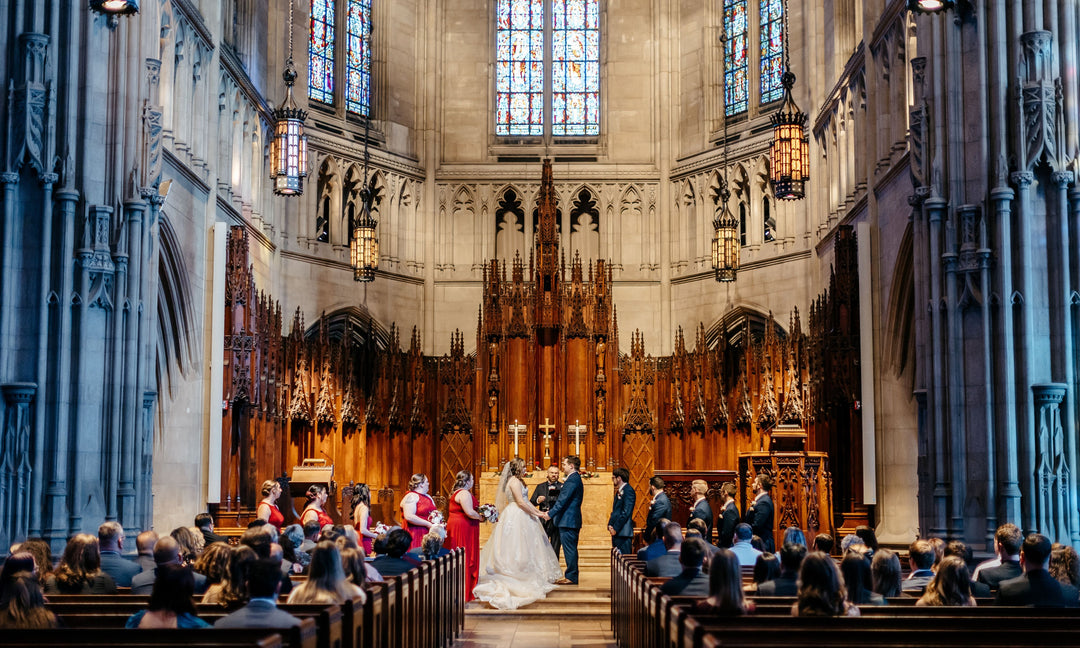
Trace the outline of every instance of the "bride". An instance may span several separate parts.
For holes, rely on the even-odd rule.
[[[507,463],[502,473],[495,503],[500,512],[498,522],[481,551],[478,583],[473,591],[475,597],[499,609],[515,609],[543,598],[555,587],[554,582],[561,577],[560,565],[539,519],[542,513],[527,500],[527,487],[521,479],[525,472],[524,460],[517,458]]]

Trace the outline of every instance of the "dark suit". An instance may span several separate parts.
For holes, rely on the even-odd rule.
[[[664,554],[647,562],[645,568],[645,575],[648,577],[674,577],[682,573],[683,567],[680,562],[680,552],[677,551],[673,552],[669,551]]]
[[[1043,607],[1080,607],[1080,594],[1075,586],[1061,584],[1047,570],[1035,569],[1027,572],[1018,577],[1001,582],[995,601],[997,605]]]
[[[380,555],[373,559],[370,564],[385,578],[400,575],[416,567],[413,563],[402,558],[393,558],[387,555]]]
[[[133,577],[131,593],[137,595],[148,595],[152,593],[153,585],[156,579],[156,566],[154,569],[142,572]],[[194,594],[203,594],[209,585],[205,576],[197,572],[193,572],[194,582]]]
[[[143,572],[151,571],[156,568],[156,563],[151,555],[143,555],[141,554],[136,557],[135,562]]]
[[[560,532],[560,539],[567,567],[565,574],[565,578],[575,584],[578,582],[578,557],[577,544],[582,524],[581,511],[581,505],[583,498],[583,484],[580,475],[575,471],[567,477],[564,482],[558,499],[548,512],[549,517],[556,522]]]
[[[934,575],[932,570],[927,569],[923,570],[914,570],[909,577],[901,582],[901,586],[902,592],[914,595],[921,595]]]
[[[707,543],[712,543],[713,513],[711,507],[706,499],[701,499],[694,507],[691,513],[690,519],[700,519],[704,521],[706,525],[706,534],[703,540]]]
[[[735,528],[739,523],[739,512],[733,499],[722,510],[719,522],[717,545],[725,548],[729,548],[733,545]]]
[[[530,502],[540,510],[544,512],[549,511],[554,502],[557,501],[562,488],[562,482],[556,482],[554,485],[546,481],[535,486]],[[561,547],[559,528],[553,520],[543,520],[542,524],[548,537],[557,558]],[[546,500],[542,503],[538,503],[538,498],[544,496]]]
[[[656,539],[648,545],[638,550],[637,555],[637,560],[648,561],[665,554],[667,551],[666,547],[661,539]]]
[[[982,569],[979,573],[977,581],[985,584],[989,586],[991,590],[996,591],[1002,582],[1008,580],[1017,578],[1023,574],[1023,570],[1018,561],[1007,561],[996,567]]]
[[[632,543],[634,528],[632,516],[636,500],[636,494],[633,488],[628,484],[624,484],[615,495],[613,503],[613,509],[608,521],[608,526],[615,529],[615,533],[612,537],[612,546],[617,549],[623,554],[630,554],[632,550]]]
[[[975,581],[971,581],[970,584],[971,595],[976,598],[988,598],[993,595],[989,586],[983,583]]]
[[[648,511],[644,529],[645,540],[651,543],[654,539],[654,532],[656,524],[662,519],[672,519],[672,509],[670,500],[666,494],[662,490],[654,498]]]
[[[221,628],[282,628],[300,625],[300,619],[278,608],[272,601],[265,599],[253,599],[245,606],[219,619],[214,623],[214,627]]]
[[[112,577],[118,587],[130,587],[134,576],[140,573],[141,569],[139,565],[132,561],[125,559],[116,551],[100,551],[100,565],[101,569]]]
[[[228,538],[204,529],[200,529],[204,539],[204,543],[206,547],[215,542],[221,542],[228,543]]]
[[[759,584],[757,592],[758,596],[782,596],[786,597],[798,595],[797,574],[782,574],[776,579]]]
[[[751,525],[754,534],[759,536],[763,542],[766,552],[776,552],[773,535],[774,517],[774,506],[770,495],[766,493],[746,510],[746,522]]]
[[[678,595],[685,596],[697,596],[701,597],[709,595],[709,577],[696,568],[692,568],[684,571],[663,584],[660,589],[662,593],[672,596]]]

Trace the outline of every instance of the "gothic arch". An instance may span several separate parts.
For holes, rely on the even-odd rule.
[[[330,233],[333,213],[341,214],[340,205],[340,170],[335,159],[331,156],[327,156],[320,168],[318,179],[316,198],[311,239],[327,243],[331,242]]]
[[[768,310],[748,304],[740,304],[733,307],[707,328],[705,339],[707,348],[714,348],[722,336],[727,342],[728,346],[741,346],[745,344],[745,335],[747,330],[756,339],[763,335],[770,320],[770,314]],[[778,322],[774,321],[774,330],[779,339],[785,339],[788,333]]]
[[[156,306],[158,323],[157,348],[155,361],[158,391],[167,390],[171,399],[174,378],[186,378],[189,370],[196,366],[199,353],[199,331],[194,318],[188,271],[184,259],[183,249],[172,227],[167,214],[163,213],[159,222],[159,241],[160,249],[158,269],[159,287]]]
[[[524,254],[526,250],[525,219],[525,213],[527,197],[517,186],[507,185],[500,189],[496,194],[494,215],[496,238],[496,257],[506,262],[513,259],[515,252]]]
[[[896,376],[900,378],[908,367],[909,360],[914,361],[913,351],[915,342],[914,333],[915,319],[913,241],[912,225],[908,222],[899,246],[890,284],[888,307],[886,313],[886,331],[883,358]]]
[[[331,227],[332,231],[331,236],[333,241],[346,245],[350,243],[355,225],[361,214],[362,204],[360,193],[363,187],[364,179],[363,174],[358,164],[352,163],[345,174],[342,193],[342,209],[338,218],[333,219]],[[340,230],[340,234],[335,236],[334,229]]]

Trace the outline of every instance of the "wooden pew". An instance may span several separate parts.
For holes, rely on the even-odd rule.
[[[112,629],[61,628],[41,630],[7,629],[3,631],[2,645],[6,648],[40,648],[46,646],[74,647],[81,646],[115,646],[123,648],[162,648],[167,646],[182,645],[188,648],[216,648],[225,647],[248,648],[282,648],[289,645],[276,630],[231,629],[138,629],[119,631]]]

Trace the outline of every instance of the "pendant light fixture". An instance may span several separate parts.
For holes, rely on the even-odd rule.
[[[282,196],[300,196],[303,192],[303,180],[307,175],[307,138],[304,132],[304,122],[306,118],[306,112],[298,107],[293,96],[293,86],[298,75],[293,62],[293,4],[295,0],[289,0],[289,19],[288,23],[289,35],[288,56],[282,76],[286,86],[286,95],[284,101],[273,113],[275,118],[274,129],[270,150],[270,163],[274,194]]]
[[[728,117],[725,109],[723,133],[724,142],[723,163],[724,173],[719,192],[719,202],[713,222],[714,234],[712,241],[712,264],[717,282],[735,282],[740,259],[740,245],[738,227],[738,222],[728,205],[730,194],[728,187]],[[726,97],[726,74],[722,74],[721,97]],[[726,31],[721,37],[721,42],[726,42]]]
[[[784,98],[779,110],[772,116],[773,130],[773,139],[770,151],[770,177],[775,198],[779,200],[801,200],[805,194],[805,185],[809,178],[809,165],[808,142],[805,130],[807,115],[798,108],[792,96],[792,92],[796,79],[790,68],[789,57],[790,44],[787,26],[788,8],[786,1],[783,6],[783,29],[784,61],[785,71],[781,79],[784,90]]]
[[[945,11],[952,8],[955,4],[954,0],[908,0],[908,6],[909,10],[920,13],[933,14]]]
[[[377,222],[373,215],[376,192],[374,177],[369,178],[369,149],[370,115],[365,122],[363,186],[360,192],[361,206],[360,216],[355,226],[350,243],[350,256],[354,274],[354,280],[358,282],[372,282],[379,264],[379,243],[376,230]]]
[[[89,7],[91,10],[104,15],[110,16],[129,15],[138,13],[139,9],[139,5],[138,0],[89,0]]]

